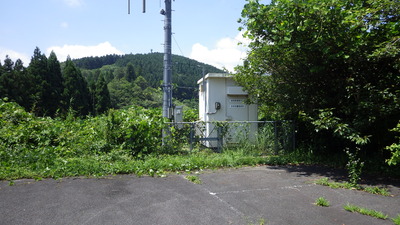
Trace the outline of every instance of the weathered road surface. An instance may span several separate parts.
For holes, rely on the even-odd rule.
[[[383,220],[345,211],[342,206],[348,203],[383,212],[394,218],[400,211],[400,187],[396,184],[386,184],[387,188],[392,191],[393,196],[388,197],[376,195],[354,190],[334,189],[314,184],[311,182],[322,177],[340,178],[342,173],[324,168],[314,167],[279,167],[262,166],[249,168],[209,171],[198,175],[203,184],[195,184],[185,179],[183,175],[171,174],[164,178],[138,177],[129,175],[113,176],[99,179],[91,178],[66,178],[58,180],[49,179],[40,181],[26,180],[15,181],[15,185],[11,186],[6,181],[0,182],[0,225],[67,224],[150,224],[169,224],[173,225],[186,224],[194,225],[249,224],[258,224],[262,221],[267,225],[304,224],[345,225],[360,224],[394,224],[391,220]],[[331,207],[321,207],[313,204],[318,197],[324,197],[331,203]]]

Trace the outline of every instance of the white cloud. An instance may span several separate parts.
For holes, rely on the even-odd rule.
[[[84,4],[84,0],[63,0],[65,4],[66,4],[71,7],[79,7],[83,5]]]
[[[65,29],[69,27],[69,24],[66,22],[62,22],[60,25],[60,27]]]
[[[61,47],[59,46],[48,47],[46,51],[48,56],[52,50],[56,53],[57,57],[60,61],[65,61],[68,55],[73,59],[91,56],[103,56],[109,54],[116,54],[120,55],[124,53],[113,46],[108,42],[104,42],[94,46],[72,45],[65,45]]]
[[[21,59],[24,64],[24,66],[28,66],[30,62],[30,56],[24,53],[22,53],[9,49],[7,49],[0,47],[0,60],[1,60],[3,64],[3,62],[7,55],[15,62],[17,59]]]
[[[190,58],[221,68],[225,68],[229,71],[232,72],[237,65],[241,65],[243,60],[247,55],[246,51],[246,47],[249,41],[243,38],[241,31],[235,38],[224,38],[219,40],[214,48],[210,49],[207,47],[199,43],[194,44],[192,47],[192,51],[190,55]],[[242,43],[242,45],[238,45],[238,43]]]

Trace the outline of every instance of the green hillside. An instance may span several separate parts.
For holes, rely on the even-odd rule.
[[[109,55],[101,57],[89,57],[73,60],[76,66],[81,69],[83,75],[89,83],[95,83],[101,74],[108,84],[114,108],[117,108],[129,105],[129,98],[137,99],[136,93],[141,97],[146,96],[146,98],[141,100],[146,101],[148,105],[153,107],[162,103],[156,101],[154,93],[160,90],[163,80],[163,53],[151,53],[149,54]],[[174,88],[173,93],[173,97],[181,101],[197,99],[197,81],[203,76],[203,68],[205,73],[216,72],[224,72],[215,67],[181,56],[173,55],[172,60],[172,80]],[[123,92],[132,92],[131,96]],[[151,89],[146,91],[147,87]],[[116,95],[124,95],[119,97]]]
[[[49,116],[53,117],[64,116],[71,112],[79,116],[102,114],[110,108],[118,109],[133,106],[140,106],[146,108],[156,108],[162,105],[163,57],[162,53],[118,55],[108,55],[100,57],[88,57],[72,60],[69,56],[65,62],[60,63],[53,51],[48,58],[37,46],[30,62],[24,66],[23,62],[19,59],[14,62],[7,56],[3,63],[0,62],[0,97],[17,103],[22,106],[28,111],[38,116]],[[203,73],[216,72],[223,72],[219,69],[181,56],[173,55],[172,75],[174,104],[183,104],[192,108],[197,108],[197,80],[202,77]]]

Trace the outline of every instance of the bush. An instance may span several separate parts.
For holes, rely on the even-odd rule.
[[[108,154],[113,151],[119,151],[119,154],[128,154],[132,156],[137,156],[154,152],[160,148],[161,142],[161,132],[163,124],[161,115],[157,112],[153,110],[137,109],[132,108],[117,111],[112,110],[106,115],[95,117],[89,117],[85,119],[75,118],[69,115],[66,120],[37,117],[27,112],[21,107],[15,103],[0,100],[0,165],[8,167],[22,166],[45,169],[54,165],[58,158],[84,157],[90,155],[97,155]]]
[[[398,143],[394,143],[391,145],[386,147],[387,150],[391,151],[392,156],[391,157],[391,158],[387,160],[388,164],[391,165],[397,165],[397,163],[400,163],[400,120],[399,122],[395,128],[390,131],[396,132],[398,133],[398,137],[397,137],[399,141]]]
[[[98,118],[106,121],[105,127],[103,127],[103,134],[107,143],[114,148],[126,149],[132,156],[138,156],[151,153],[157,150],[161,145],[161,131],[163,127],[163,119],[159,113],[153,110],[138,109],[130,108],[126,110],[110,110],[106,118]]]

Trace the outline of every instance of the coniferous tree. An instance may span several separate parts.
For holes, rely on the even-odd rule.
[[[7,54],[5,61],[4,59],[4,63],[3,68],[4,72],[11,72],[13,69],[14,63],[11,58],[10,59],[8,55]]]
[[[13,84],[12,77],[12,73],[14,62],[10,59],[8,55],[7,55],[5,61],[4,59],[4,64],[2,67],[0,64],[0,97],[3,98],[8,98],[11,100],[13,100],[13,96],[10,96],[10,92],[12,89],[11,85]]]
[[[47,75],[48,76],[47,58],[40,50],[37,46],[34,51],[34,55],[32,56],[31,61],[28,68],[28,75],[31,77],[32,81],[30,88],[31,98],[31,107],[33,112],[37,115],[44,115],[46,112],[45,100],[46,90],[50,86],[46,80]]]
[[[64,89],[63,85],[63,81],[60,64],[55,53],[52,51],[48,59],[48,72],[45,78],[47,87],[45,87],[44,101],[44,105],[48,113],[48,115],[53,116],[56,114],[57,110],[63,110],[63,93]]]
[[[90,96],[88,86],[86,82],[82,76],[80,70],[76,68],[70,57],[68,57],[65,66],[63,70],[64,90],[64,97],[65,97],[68,109],[74,110],[77,114],[81,116],[86,115],[90,112],[91,107],[90,102]]]
[[[11,101],[13,101],[29,110],[29,87],[30,83],[27,78],[25,69],[23,66],[23,62],[19,59],[14,63],[7,55],[3,66],[0,65],[0,98],[7,97]]]
[[[96,89],[96,82],[92,80],[90,81],[88,81],[89,90],[90,96],[90,100],[89,98],[91,108],[90,111],[94,116],[96,114],[95,105],[96,99],[95,101]]]
[[[135,80],[136,79],[136,75],[134,67],[132,63],[128,63],[125,70],[125,79],[129,82],[131,82]]]
[[[23,62],[19,59],[17,59],[14,65],[13,72],[14,82],[14,86],[12,91],[12,95],[17,103],[22,106],[26,109],[29,109],[30,103],[30,85],[31,85],[29,77],[27,76],[27,72],[24,66],[23,67]]]
[[[94,104],[95,112],[96,114],[100,114],[106,111],[111,107],[111,103],[109,89],[108,91],[107,85],[103,76],[100,76],[96,83],[95,87]]]
[[[23,71],[25,69],[23,65],[23,63],[21,59],[17,59],[14,65],[14,68],[12,68],[16,71]]]

